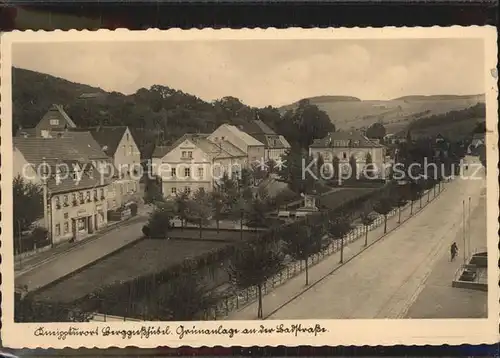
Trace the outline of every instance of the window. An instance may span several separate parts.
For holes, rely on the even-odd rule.
[[[174,194],[176,194],[177,190],[176,191],[176,187],[172,187],[171,189],[171,193]]]
[[[190,177],[191,175],[190,168],[185,168],[184,171],[184,176],[186,177]]]
[[[101,199],[104,199],[104,189],[100,189],[100,193]]]
[[[61,231],[60,224],[56,224],[55,227],[55,234],[56,236],[60,236],[61,232],[59,231]]]
[[[188,151],[188,158],[191,159],[193,158],[193,152],[192,151]]]
[[[65,222],[64,225],[64,234],[68,233],[69,231],[69,226],[68,222]]]
[[[76,193],[73,193],[72,196],[72,202],[73,206],[76,206],[77,204],[77,200]]]
[[[83,192],[79,192],[79,197],[80,203],[83,203],[84,201],[84,197]]]
[[[98,194],[97,189],[94,189],[93,192],[94,201],[98,201]]]
[[[127,153],[126,152],[126,145],[122,145],[123,152],[126,156]]]
[[[57,119],[51,119],[50,121],[50,125],[54,125],[55,126],[59,125],[59,120]]]
[[[176,177],[176,168],[172,168],[171,171],[171,177]]]
[[[187,186],[184,188],[184,192],[188,194],[192,193],[191,192],[191,188]]]
[[[76,171],[73,171],[72,173],[72,177],[75,181],[77,179],[77,175]]]
[[[69,215],[68,213],[64,213],[64,219],[68,219]]]
[[[131,144],[129,147],[129,155],[132,155],[133,153],[133,147]]]
[[[343,155],[343,159],[347,159],[347,153],[345,152],[343,152],[342,157]]]
[[[129,141],[129,135],[127,132],[126,137],[126,141]]]
[[[58,196],[55,196],[55,203],[56,209],[60,209],[61,205],[60,207],[60,200]]]
[[[198,168],[198,176],[199,178],[203,178],[204,176],[204,168]]]
[[[186,158],[187,154],[186,156],[186,151],[182,151],[181,154],[181,158]]]
[[[86,198],[87,202],[90,202],[91,201],[90,192],[91,191],[87,191],[86,194]]]

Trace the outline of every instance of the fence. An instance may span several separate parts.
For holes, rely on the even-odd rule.
[[[204,312],[205,319],[215,319],[226,316],[231,312],[252,303],[258,299],[258,290],[255,286],[249,288],[231,292],[233,294],[227,296],[208,312]],[[284,269],[276,275],[263,283],[262,288],[262,294],[263,296],[270,292],[276,287],[297,276],[305,270],[305,262],[302,260],[289,262]],[[382,225],[385,220],[383,215],[378,215],[372,223],[365,228],[364,226],[358,226],[349,232],[344,239],[344,246],[349,244],[355,241],[364,235],[367,229],[370,231]],[[340,240],[335,240],[323,250],[318,253],[311,255],[308,260],[308,268],[312,267],[324,259],[337,252],[341,249],[341,244]],[[402,211],[412,206],[411,201],[403,207],[394,209],[387,214],[387,219],[396,215],[400,209]],[[422,194],[423,197],[433,189],[430,189]],[[425,201],[422,206],[423,209],[429,201]],[[437,192],[436,197],[442,192]]]

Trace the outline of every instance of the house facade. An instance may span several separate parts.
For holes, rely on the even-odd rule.
[[[190,194],[202,188],[208,192],[212,191],[217,181],[226,173],[231,176],[237,176],[241,170],[247,166],[247,155],[231,143],[222,139],[216,142],[209,140],[209,134],[185,134],[169,147],[158,147],[153,154],[151,170],[154,175],[161,179],[162,185],[162,192],[165,197],[173,197],[182,192]]]
[[[271,161],[277,162],[282,158],[291,147],[287,140],[281,135],[277,134],[266,124],[262,121],[257,119],[246,123],[239,128],[260,142],[264,144],[264,159],[266,162]]]
[[[53,132],[59,132],[76,128],[77,126],[69,116],[64,110],[62,105],[53,104],[52,106],[42,118],[35,128],[35,136],[40,137],[44,137],[51,136]]]
[[[259,141],[235,126],[227,124],[223,124],[217,128],[214,132],[207,137],[208,140],[214,143],[227,142],[233,145],[241,151],[245,153],[248,161],[248,165],[252,165],[258,162],[265,160],[265,145]]]
[[[91,234],[107,225],[107,189],[109,185],[109,180],[104,172],[100,171],[95,165],[107,166],[110,160],[100,149],[89,132],[84,133],[70,133],[56,138],[17,137],[13,139],[14,178],[20,175],[23,180],[41,185],[43,189],[44,205],[43,221],[50,234],[54,244],[72,239],[79,240]]]
[[[129,128],[125,126],[109,127],[100,126],[98,127],[89,128],[90,132],[105,154],[112,159],[114,173],[112,182],[109,188],[108,205],[108,210],[115,210],[124,205],[132,201],[137,202],[141,200],[143,194],[140,190],[140,186],[139,182],[141,175],[141,170],[140,152],[137,144],[133,137]]]
[[[325,163],[331,163],[336,156],[342,168],[347,168],[346,164],[350,163],[351,157],[355,157],[358,174],[367,166],[367,157],[371,158],[372,167],[371,171],[373,177],[382,178],[387,174],[386,151],[384,146],[370,140],[359,132],[353,131],[343,132],[345,131],[331,132],[325,137],[321,139],[316,139],[309,148],[309,154],[316,158],[321,155]]]

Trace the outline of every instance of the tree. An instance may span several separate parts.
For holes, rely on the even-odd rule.
[[[289,188],[296,193],[308,193],[313,190],[315,182],[315,178],[303,168],[309,167],[309,163],[313,163],[313,158],[307,155],[301,150],[296,148],[288,151],[284,158],[286,165],[281,168],[278,172],[280,179],[288,184]],[[314,175],[314,165],[311,171]]]
[[[265,226],[266,222],[266,212],[268,208],[266,202],[257,196],[248,201],[246,206],[247,210],[247,214],[246,223],[247,226],[260,227]]]
[[[393,207],[394,203],[394,202],[393,198],[389,195],[381,197],[374,205],[374,210],[378,213],[384,216],[384,234],[388,233],[387,232],[387,216],[391,211]]]
[[[383,124],[376,122],[378,123],[374,123],[369,127],[368,128],[366,132],[366,137],[370,138],[371,139],[376,139],[383,140],[386,134],[386,130]]]
[[[147,204],[155,204],[156,202],[160,202],[164,201],[164,196],[163,198],[161,187],[158,183],[158,179],[147,179],[145,187],[144,199],[144,203]]]
[[[262,299],[262,288],[266,281],[281,271],[284,267],[283,260],[283,256],[279,251],[274,242],[256,242],[254,243],[248,243],[241,247],[235,254],[231,260],[228,270],[230,280],[234,286],[240,289],[248,289],[251,287],[256,287],[258,296],[258,307],[257,318],[263,318]]]
[[[395,194],[395,199],[394,203],[395,205],[398,209],[398,224],[402,223],[401,222],[401,210],[406,204],[408,202],[409,196],[406,190],[406,186],[403,186],[399,188]]]
[[[357,161],[354,155],[351,155],[349,160],[349,164],[351,168],[351,178],[354,179],[358,179],[357,166]]]
[[[217,184],[217,189],[221,194],[224,202],[225,212],[230,213],[234,212],[234,207],[240,195],[237,183],[234,179],[230,178],[228,174],[224,173],[221,179]]]
[[[177,277],[164,283],[155,290],[153,294],[149,296],[146,302],[148,318],[156,320],[169,321],[186,321],[197,320],[202,312],[214,306],[217,302],[218,297],[201,282],[201,276],[195,272],[190,272],[182,273]]]
[[[176,215],[180,218],[181,222],[181,229],[183,228],[187,219],[188,207],[189,199],[190,201],[189,194],[185,191],[180,192],[182,193],[177,193],[175,199]]]
[[[306,271],[305,285],[309,284],[308,260],[310,256],[323,250],[325,245],[324,246],[323,232],[322,227],[318,225],[314,226],[307,223],[306,224],[291,232],[286,231],[286,232],[282,239],[285,244],[285,252],[297,260],[303,260],[305,263],[305,273]]]
[[[202,237],[202,233],[203,225],[207,224],[212,216],[212,207],[210,197],[203,188],[199,188],[194,194],[192,199],[188,201],[187,206],[186,215],[187,221],[199,225],[200,231],[200,240]]]
[[[142,230],[145,235],[151,238],[165,238],[167,234],[171,227],[171,221],[174,216],[174,209],[171,203],[165,203],[158,205],[155,209],[150,215],[147,225]]]
[[[341,254],[340,263],[344,263],[343,262],[344,237],[350,232],[352,228],[351,224],[346,215],[340,214],[339,216],[333,219],[328,221],[328,232],[334,240],[340,240],[341,244]]]
[[[316,176],[319,178],[323,177],[322,176],[322,168],[325,162],[323,156],[320,154],[319,153],[316,159]]]
[[[332,165],[334,173],[334,178],[335,178],[339,179],[341,177],[340,168],[340,160],[335,154],[332,159]]]
[[[19,236],[22,231],[29,229],[30,225],[44,215],[43,204],[43,189],[40,185],[28,182],[27,182],[19,175],[13,179],[13,202],[14,236]]]
[[[373,207],[369,204],[365,204],[360,214],[360,217],[361,221],[365,228],[365,244],[363,245],[367,246],[368,240],[368,227],[373,223],[375,219],[372,214]]]
[[[224,215],[224,199],[222,195],[219,191],[212,191],[210,196],[211,206],[212,206],[213,218],[215,219],[217,228],[217,232],[219,232],[219,230],[220,220],[223,219]]]

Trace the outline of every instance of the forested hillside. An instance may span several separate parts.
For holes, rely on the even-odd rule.
[[[328,116],[307,101],[302,101],[295,111],[290,111],[281,117],[278,109],[270,106],[263,108],[253,108],[244,104],[237,98],[228,96],[210,103],[190,94],[161,85],[155,85],[148,89],[142,87],[134,94],[128,96],[117,92],[109,93],[95,87],[73,83],[66,80],[48,75],[22,69],[13,68],[13,129],[34,127],[52,104],[61,104],[79,127],[102,125],[126,125],[130,127],[140,147],[143,157],[150,157],[155,145],[167,145],[185,133],[190,132],[210,132],[223,123],[238,125],[258,117],[279,133],[283,133],[293,145],[307,146],[313,139],[326,135],[326,132],[334,129]]]

